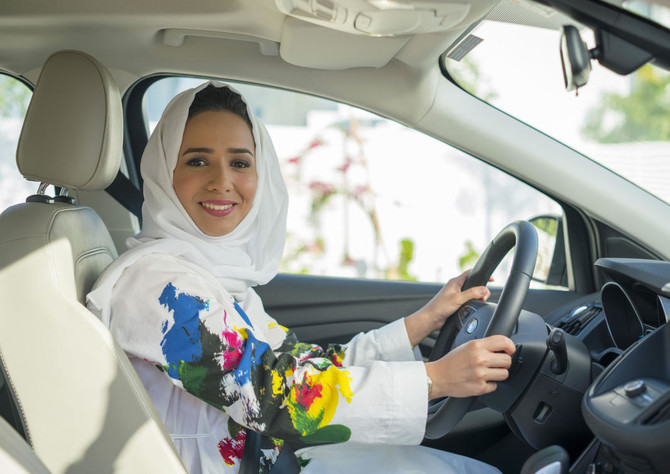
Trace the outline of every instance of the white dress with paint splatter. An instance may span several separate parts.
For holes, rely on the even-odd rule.
[[[402,320],[356,337],[347,345],[325,348],[299,343],[293,334],[265,314],[259,298],[251,289],[244,301],[236,302],[212,275],[191,263],[174,256],[149,253],[125,269],[114,287],[111,307],[110,330],[128,354],[166,426],[189,473],[238,472],[248,427],[266,436],[260,471],[267,472],[285,442],[330,443],[297,451],[305,472],[325,473],[354,472],[499,472],[489,466],[463,457],[419,446],[424,434],[427,409],[426,373],[423,363],[416,360]]]

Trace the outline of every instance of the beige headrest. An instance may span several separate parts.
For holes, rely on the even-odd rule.
[[[122,107],[119,91],[109,71],[93,57],[77,51],[60,51],[48,58],[41,71],[23,126],[17,149],[17,166],[26,179],[52,184],[69,189],[88,190],[100,190],[106,188],[114,179],[118,171],[122,154]]]

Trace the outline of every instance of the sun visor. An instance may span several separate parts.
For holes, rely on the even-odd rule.
[[[387,64],[412,37],[411,36],[379,38],[346,33],[326,28],[289,17],[284,21],[280,49],[280,55],[284,61],[297,66],[312,68],[339,70],[360,67],[381,67]]]

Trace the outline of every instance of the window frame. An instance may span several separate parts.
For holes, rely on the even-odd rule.
[[[479,157],[447,142],[441,141],[446,145],[467,155],[498,171],[506,174],[551,199],[563,209],[565,247],[569,285],[565,290],[582,294],[593,293],[597,287],[598,281],[593,264],[599,255],[596,232],[597,226],[596,222],[572,205],[520,178],[509,173]],[[130,180],[139,190],[143,186],[139,170],[142,153],[148,141],[148,121],[143,102],[147,89],[157,81],[168,78],[191,78],[195,79],[228,81],[262,87],[271,88],[309,95],[308,93],[262,83],[215,77],[166,73],[161,73],[141,78],[130,86],[123,95],[124,119],[124,158],[127,164]],[[342,100],[338,100],[330,97],[322,97],[324,99],[352,106],[362,110],[366,109]],[[449,81],[460,87],[449,75],[444,75]],[[489,107],[493,106],[474,96]],[[442,70],[442,62],[440,58],[440,67]],[[394,119],[381,116],[386,119]]]

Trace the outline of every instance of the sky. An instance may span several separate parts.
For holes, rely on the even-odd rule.
[[[480,72],[480,79],[484,81],[481,92],[495,92],[493,105],[578,149],[588,142],[580,135],[579,129],[588,110],[597,104],[604,91],[626,92],[630,79],[617,75],[593,61],[589,83],[577,93],[565,91],[559,53],[559,35],[557,31],[519,25],[512,25],[495,22],[486,22],[472,33],[485,39],[468,56],[477,66]],[[452,62],[450,67],[459,67]]]
[[[588,112],[598,105],[604,93],[611,92],[625,95],[631,88],[631,76],[621,76],[600,65],[597,61],[591,61],[592,67],[588,83],[576,93],[565,91],[559,51],[559,31],[489,21],[483,23],[472,33],[485,39],[466,56],[478,66],[481,84],[477,90],[480,95],[494,93],[489,103],[542,131],[590,157],[670,203],[670,187],[666,186],[670,179],[670,140],[642,143],[610,144],[599,144],[582,136],[580,131]],[[589,48],[595,47],[592,33],[587,30],[581,32]],[[458,68],[463,66],[450,60],[447,68]]]

